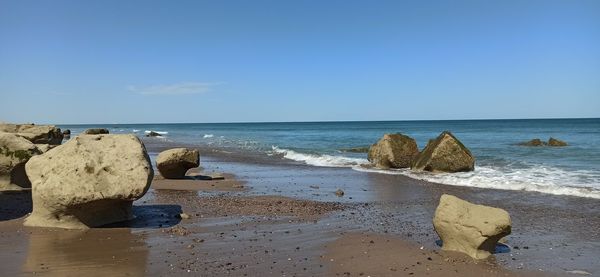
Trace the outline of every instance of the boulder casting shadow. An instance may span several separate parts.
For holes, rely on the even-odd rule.
[[[25,216],[32,211],[32,200],[30,191],[17,191],[15,192],[0,192],[0,221],[3,221],[15,219]]]

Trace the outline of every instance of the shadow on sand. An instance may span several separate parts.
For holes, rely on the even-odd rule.
[[[162,228],[171,227],[176,225],[182,220],[179,216],[182,212],[181,206],[177,205],[164,204],[162,205],[151,205],[133,206],[133,213],[135,218],[129,221],[122,222],[105,225],[99,228]]]

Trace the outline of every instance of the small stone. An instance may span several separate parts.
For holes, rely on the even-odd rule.
[[[184,219],[190,219],[191,217],[191,216],[185,213],[181,213],[180,215],[179,213],[179,218]]]
[[[335,193],[336,196],[341,197],[345,195],[343,194],[345,194],[343,190],[339,189],[335,192]]]

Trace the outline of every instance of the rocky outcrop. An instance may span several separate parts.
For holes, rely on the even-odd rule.
[[[82,229],[128,220],[132,218],[132,202],[145,194],[149,187],[153,176],[151,163],[145,148],[141,141],[135,135],[84,135],[78,136],[42,155],[32,157],[26,164],[26,171],[32,186],[33,211],[25,221],[25,226],[57,227],[61,228]]]
[[[569,145],[565,142],[551,137],[546,145],[556,147],[562,147],[567,146]]]
[[[63,139],[63,135],[60,129],[52,125],[19,124],[0,124],[0,132],[13,133],[17,135],[26,139],[35,144],[47,144],[56,145],[61,144]]]
[[[64,137],[65,138],[69,138],[71,136],[71,132],[70,129],[67,129],[62,132]]]
[[[476,259],[483,259],[494,253],[496,245],[499,239],[511,233],[511,220],[509,214],[504,210],[497,208],[473,204],[451,195],[444,194],[440,199],[440,203],[435,212],[433,223],[435,230],[443,242],[442,250],[462,252]]]
[[[28,188],[31,186],[30,182],[25,173],[25,164],[31,157],[42,153],[33,143],[26,139],[15,134],[9,133],[0,133],[0,190],[19,190],[23,188]]]
[[[414,159],[419,153],[417,145],[414,139],[405,135],[399,134],[385,134],[378,142],[370,147],[368,154],[368,160],[374,165],[379,168],[387,169],[388,168],[405,168],[410,167]]]
[[[91,128],[84,131],[84,134],[90,135],[105,134],[109,134],[109,130],[105,128]]]
[[[536,147],[539,146],[545,146],[546,144],[546,142],[544,142],[538,138],[525,142],[519,143],[519,145],[524,146]]]
[[[454,136],[449,131],[444,131],[434,140],[429,142],[426,147],[417,157],[411,168],[415,170],[437,172],[458,172],[473,171],[474,169],[475,159],[468,148],[467,148]]]
[[[184,178],[186,173],[189,169],[194,168],[199,166],[199,152],[197,149],[179,148],[174,148],[161,152],[158,156],[156,160],[157,169],[164,178],[171,179],[179,179]]]

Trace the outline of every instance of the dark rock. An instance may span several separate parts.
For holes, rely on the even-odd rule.
[[[414,170],[420,170],[436,172],[457,172],[474,171],[475,159],[468,148],[463,145],[459,140],[448,131],[444,131],[434,140],[429,142],[425,149],[417,157],[411,168]]]
[[[162,135],[156,132],[152,131],[151,131],[145,135],[147,136],[145,137],[158,137],[162,136]]]
[[[94,135],[97,134],[109,134],[109,130],[105,128],[92,128],[84,131],[84,134]]]
[[[540,146],[545,146],[546,144],[546,142],[544,142],[541,140],[537,138],[526,142],[519,143],[520,146],[531,146],[535,147]]]
[[[377,167],[385,169],[390,168],[405,168],[410,167],[414,159],[419,153],[417,145],[414,139],[402,134],[385,134],[378,142],[370,147],[368,154],[368,160]]]
[[[548,146],[559,147],[567,146],[569,145],[565,142],[551,137],[548,142],[547,144]]]

